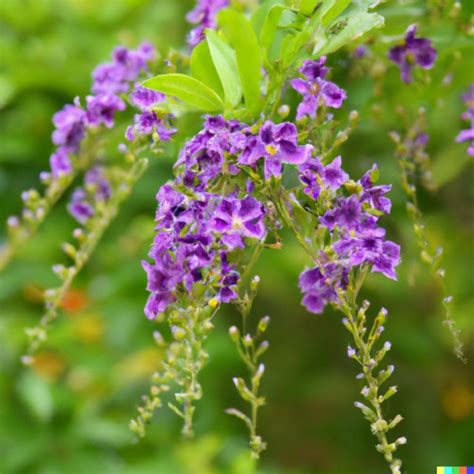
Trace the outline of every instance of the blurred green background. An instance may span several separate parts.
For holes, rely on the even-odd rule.
[[[366,422],[352,404],[360,396],[355,364],[346,357],[348,337],[338,315],[328,310],[322,317],[309,316],[299,304],[298,274],[308,263],[295,242],[289,241],[281,251],[266,251],[256,270],[262,280],[253,315],[255,320],[268,313],[272,319],[269,334],[271,347],[264,359],[267,369],[262,389],[269,403],[261,411],[260,432],[269,445],[257,469],[248,458],[245,426],[223,413],[228,406],[243,408],[231,381],[233,376],[246,374],[227,334],[227,327],[240,321],[232,308],[223,310],[207,343],[211,361],[201,375],[205,396],[197,405],[195,441],[181,441],[179,420],[166,409],[159,411],[145,439],[136,444],[127,425],[163,354],[153,344],[154,325],[145,318],[142,311],[147,295],[140,260],[145,257],[151,241],[156,190],[170,176],[178,145],[172,145],[164,157],[155,159],[68,295],[63,316],[56,322],[34,369],[24,369],[18,361],[25,347],[24,328],[37,322],[42,313],[41,290],[58,284],[50,265],[65,260],[59,248],[74,227],[63,200],[19,258],[0,277],[0,472],[33,474],[78,473],[180,474],[249,473],[379,474],[387,470]],[[472,167],[464,146],[452,141],[463,124],[459,117],[464,108],[458,97],[473,79],[473,44],[457,32],[454,22],[426,17],[423,2],[391,3],[381,10],[387,17],[384,37],[371,46],[371,53],[381,59],[353,64],[350,52],[343,51],[328,58],[336,82],[349,91],[349,98],[341,117],[352,107],[362,114],[359,127],[342,150],[345,165],[358,178],[375,160],[381,167],[381,182],[392,183],[393,215],[385,221],[390,237],[401,244],[403,261],[396,284],[379,275],[369,276],[364,293],[373,303],[374,313],[381,304],[390,312],[386,332],[394,347],[385,360],[397,367],[390,383],[399,385],[399,394],[386,403],[390,415],[401,413],[405,419],[394,434],[407,436],[409,444],[399,449],[407,474],[435,473],[435,466],[474,464],[474,391],[473,370],[474,346]],[[84,98],[90,86],[90,73],[96,64],[107,60],[115,44],[134,46],[147,39],[166,52],[170,46],[183,46],[187,28],[183,15],[192,8],[191,0],[2,0],[0,6],[0,222],[21,210],[20,191],[37,185],[37,174],[47,168],[51,150],[52,114],[78,95]],[[469,362],[465,366],[453,356],[450,335],[443,326],[439,287],[420,261],[411,224],[407,218],[389,131],[403,127],[394,109],[403,104],[412,118],[418,105],[426,106],[431,139],[428,147],[439,192],[419,191],[430,240],[444,247],[448,290],[455,297],[454,314],[462,333]],[[414,21],[424,22],[440,53],[430,84],[406,86],[400,82],[398,70],[383,59],[392,35],[399,35]],[[182,138],[191,135],[200,125],[187,120],[181,122]],[[467,23],[473,7],[465,4],[462,14]],[[377,81],[366,72],[379,67]],[[454,76],[449,85],[442,82],[448,72]]]

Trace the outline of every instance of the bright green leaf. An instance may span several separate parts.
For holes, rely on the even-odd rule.
[[[320,29],[320,22],[318,16],[314,15],[311,19],[301,31],[295,35],[285,37],[281,49],[281,57],[283,68],[289,67],[296,59],[301,50],[312,38],[317,30]]]
[[[255,33],[250,23],[244,15],[234,10],[228,8],[220,11],[217,18],[219,24],[223,29],[225,33],[236,53],[237,64],[243,90],[246,105],[250,112],[255,116],[260,112],[261,107],[260,86],[262,74],[261,70],[262,64],[262,57],[260,47]]]
[[[287,8],[283,5],[273,5],[268,12],[264,21],[260,34],[260,42],[263,47],[268,50],[270,47],[273,41],[277,27],[279,21],[283,12]]]
[[[323,3],[320,14],[322,23],[325,26],[329,24],[341,14],[347,7],[351,2],[351,0],[328,0]]]
[[[236,55],[235,51],[230,47],[219,37],[215,31],[207,30],[206,33],[210,53],[216,70],[223,88],[226,103],[234,107],[240,102],[242,95],[242,91],[237,64]]]
[[[334,28],[342,27],[340,31],[317,42],[313,51],[313,54],[321,55],[330,53],[335,51],[358,38],[366,32],[384,25],[384,18],[375,13],[366,13],[362,12],[355,15],[347,16],[341,21],[341,25],[336,24],[331,27]]]
[[[222,97],[224,97],[224,93],[221,82],[218,75],[211,56],[207,39],[194,47],[191,57],[190,63],[192,76],[199,80],[210,87]]]
[[[190,76],[175,73],[169,74],[159,75],[153,78],[146,80],[142,85],[147,88],[161,92],[170,96],[176,97],[185,103],[205,112],[211,112],[223,110],[224,104],[222,100],[216,92],[202,82]]]
[[[318,4],[320,0],[302,0],[300,6],[299,11],[304,15],[311,15],[315,9]]]
[[[261,31],[263,27],[264,22],[270,9],[275,5],[282,5],[285,3],[280,0],[266,0],[254,11],[251,17],[251,23],[255,32],[256,32],[257,37],[260,37]]]

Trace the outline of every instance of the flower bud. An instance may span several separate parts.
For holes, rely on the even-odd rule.
[[[250,334],[248,334],[244,337],[243,342],[244,346],[248,348],[252,347],[253,343],[253,340]]]
[[[258,332],[262,334],[266,331],[270,322],[270,318],[269,316],[265,316],[259,321],[258,326]]]
[[[290,111],[290,107],[286,104],[282,104],[278,109],[278,111],[277,111],[281,118],[285,118],[289,115]]]
[[[211,298],[213,299],[209,300],[208,305],[213,309],[217,308],[219,304],[219,301],[215,298]]]
[[[232,340],[236,343],[238,342],[240,337],[240,333],[237,327],[235,326],[231,326],[229,329],[229,334]]]

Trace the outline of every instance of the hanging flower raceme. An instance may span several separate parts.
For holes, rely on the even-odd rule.
[[[188,36],[188,44],[193,47],[200,43],[205,38],[204,33],[206,29],[214,29],[216,26],[216,20],[215,18],[218,11],[229,5],[229,0],[198,0],[194,9],[187,14],[186,18],[189,23],[197,25],[193,30],[191,30]]]
[[[469,142],[469,146],[467,152],[469,156],[474,156],[474,83],[471,83],[469,90],[465,93],[460,96],[465,105],[467,106],[468,110],[461,115],[461,118],[469,122],[470,127],[461,131],[456,138],[456,142],[460,143],[465,141]]]
[[[42,172],[42,180],[47,180],[51,175],[53,179],[63,175],[69,175],[74,170],[70,155],[76,155],[80,150],[81,143],[86,136],[87,130],[103,125],[108,128],[112,128],[114,124],[114,119],[117,112],[125,110],[126,105],[123,99],[116,94],[129,92],[131,83],[136,80],[141,73],[148,71],[148,62],[156,59],[156,51],[150,44],[144,43],[135,50],[130,50],[121,46],[114,49],[112,62],[99,65],[93,72],[94,82],[92,88],[94,95],[86,96],[86,109],[82,108],[77,97],[72,105],[67,105],[53,116],[53,121],[55,128],[52,137],[53,143],[59,147],[52,155],[50,161],[51,173]]]
[[[417,27],[416,25],[412,25],[407,29],[404,43],[390,48],[388,55],[389,59],[397,64],[400,68],[402,80],[406,83],[412,82],[412,71],[414,66],[417,65],[424,69],[431,69],[437,57],[437,52],[432,46],[432,40],[425,38],[415,38]]]
[[[297,110],[296,119],[300,120],[306,115],[314,119],[318,108],[322,105],[333,108],[340,108],[346,97],[346,92],[334,83],[324,79],[329,69],[324,66],[326,60],[326,56],[322,56],[319,60],[315,61],[309,60],[304,61],[302,67],[298,70],[305,78],[296,78],[291,81],[291,85],[299,94],[303,95],[303,99],[299,105]]]
[[[387,185],[378,186],[374,184],[377,171],[376,165],[356,183],[350,181],[348,176],[341,168],[341,160],[339,156],[326,167],[316,158],[300,167],[300,180],[305,185],[304,192],[317,202],[316,204],[327,209],[319,218],[319,223],[327,229],[330,242],[325,249],[321,250],[316,257],[316,267],[301,273],[299,285],[304,295],[303,304],[311,313],[321,313],[326,303],[338,303],[338,290],[347,288],[349,272],[355,267],[369,266],[373,272],[380,272],[389,278],[396,279],[395,268],[400,263],[400,249],[398,245],[385,239],[385,229],[378,226],[378,221],[381,216],[390,212],[391,202],[385,195],[392,187]],[[347,196],[342,192],[345,187],[353,193]]]

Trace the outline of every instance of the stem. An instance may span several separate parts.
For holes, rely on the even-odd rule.
[[[23,363],[30,363],[32,360],[32,355],[47,337],[47,329],[50,323],[57,318],[59,308],[74,279],[81,270],[90,257],[105,231],[110,223],[117,214],[121,204],[130,193],[135,183],[146,169],[147,163],[147,159],[141,159],[134,162],[130,169],[122,179],[111,199],[105,204],[103,209],[93,219],[90,226],[91,230],[86,234],[80,244],[79,248],[73,250],[73,254],[74,264],[69,267],[65,267],[60,271],[60,276],[63,280],[62,284],[57,288],[51,290],[47,290],[45,294],[45,303],[46,311],[37,327],[26,329],[29,340],[27,355],[22,357]]]
[[[355,405],[361,409],[364,415],[371,422],[371,431],[380,443],[375,448],[382,454],[389,465],[392,474],[400,474],[402,464],[400,459],[394,458],[394,453],[398,446],[406,443],[406,438],[400,437],[394,443],[390,443],[387,438],[386,433],[403,419],[398,415],[391,422],[387,422],[384,418],[382,407],[382,403],[396,392],[396,387],[390,387],[384,395],[379,394],[381,384],[392,374],[393,366],[381,371],[375,376],[374,371],[390,347],[390,343],[385,343],[383,348],[372,354],[372,348],[379,338],[383,330],[383,324],[386,319],[386,311],[382,310],[375,319],[368,336],[364,338],[367,331],[365,313],[369,305],[367,301],[358,309],[355,299],[355,292],[348,288],[345,295],[340,291],[340,308],[346,318],[343,322],[345,327],[352,335],[356,351],[349,347],[348,352],[349,357],[354,359],[362,366],[362,374],[357,378],[363,378],[367,384],[361,392],[370,404],[370,408],[357,401]]]
[[[38,196],[32,204],[34,207],[25,206],[23,210],[23,216],[18,226],[9,228],[9,236],[7,240],[0,248],[0,271],[4,270],[8,265],[16,254],[21,250],[34,235],[51,210],[71,184],[80,171],[87,168],[94,157],[98,147],[99,140],[95,139],[90,145],[89,150],[87,148],[80,152],[75,165],[72,171],[69,175],[54,178],[44,192],[44,196]]]

